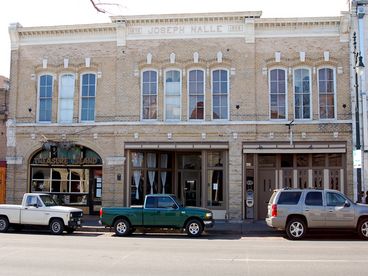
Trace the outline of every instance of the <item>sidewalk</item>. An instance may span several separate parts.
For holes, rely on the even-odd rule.
[[[267,226],[265,220],[255,220],[231,222],[226,221],[222,220],[216,220],[214,227],[206,230],[209,234],[228,235],[241,235],[264,236],[271,236],[280,235],[280,232]],[[85,215],[83,218],[83,225],[80,231],[97,232],[110,232],[110,229],[111,228],[106,228],[98,223],[100,217],[89,215]],[[111,230],[113,233],[113,228]]]

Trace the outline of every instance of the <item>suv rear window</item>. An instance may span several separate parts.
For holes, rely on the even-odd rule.
[[[287,191],[281,193],[279,197],[277,205],[278,204],[291,205],[295,205],[298,203],[301,196],[301,192],[299,191]]]

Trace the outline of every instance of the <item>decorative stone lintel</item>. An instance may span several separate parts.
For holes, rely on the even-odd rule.
[[[22,165],[23,163],[23,157],[19,156],[7,156],[6,159],[7,165]]]
[[[127,157],[121,156],[111,156],[106,158],[107,164],[108,165],[112,166],[113,165],[124,165],[126,158]]]

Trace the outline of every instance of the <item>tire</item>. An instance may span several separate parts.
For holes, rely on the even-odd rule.
[[[361,220],[358,225],[358,229],[357,229],[359,237],[362,239],[363,239],[367,240],[368,238],[368,218],[365,218]]]
[[[114,226],[115,234],[118,236],[127,236],[131,234],[131,227],[129,221],[128,221],[125,219],[119,219],[115,222]]]
[[[203,231],[203,227],[202,223],[199,220],[195,219],[191,219],[193,220],[189,220],[186,225],[186,229],[185,227],[188,236],[193,237],[197,237],[201,236],[201,235]]]
[[[287,224],[286,231],[286,233],[289,239],[292,240],[299,240],[303,238],[306,234],[307,230],[306,224],[303,219],[297,218],[291,218]]]
[[[49,226],[50,232],[55,235],[59,235],[63,233],[64,229],[64,224],[62,220],[60,219],[52,219]]]
[[[8,217],[2,216],[0,218],[0,233],[6,233],[8,230],[9,226],[9,222],[7,218]]]

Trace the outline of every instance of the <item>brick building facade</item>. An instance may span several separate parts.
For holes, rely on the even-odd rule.
[[[80,206],[88,212],[97,211],[100,206],[141,204],[146,193],[173,193],[188,205],[203,206],[214,210],[215,218],[237,220],[266,217],[266,203],[273,189],[279,187],[325,187],[339,189],[352,197],[352,136],[349,49],[349,14],[325,18],[261,19],[261,12],[240,12],[233,13],[193,14],[113,17],[111,23],[101,24],[23,28],[19,23],[9,27],[12,44],[11,57],[11,88],[10,113],[8,123],[8,151],[7,202],[19,202],[24,192],[43,190],[53,194],[63,204]]]

